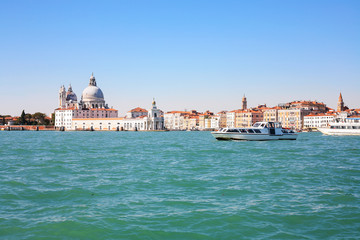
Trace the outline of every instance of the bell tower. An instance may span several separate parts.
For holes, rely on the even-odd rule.
[[[63,84],[60,88],[59,93],[59,106],[60,108],[64,108],[66,105],[66,91],[64,86]]]
[[[148,130],[159,130],[163,129],[163,123],[161,120],[161,111],[158,109],[157,108],[156,104],[155,99],[153,99],[152,106],[152,108],[148,110],[148,120],[149,118],[148,126],[149,126]]]
[[[245,93],[242,99],[242,108],[243,110],[247,109],[247,100],[245,96]]]
[[[340,91],[339,99],[338,97],[337,111],[340,112],[344,110],[344,104],[341,92]]]

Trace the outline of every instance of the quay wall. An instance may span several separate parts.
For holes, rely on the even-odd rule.
[[[51,131],[55,130],[54,126],[38,125],[0,125],[0,130],[13,131]]]

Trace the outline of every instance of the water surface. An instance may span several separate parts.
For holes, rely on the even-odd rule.
[[[270,239],[330,239],[357,238],[360,234],[360,136],[324,136],[319,133],[301,133],[297,141],[246,142],[215,141],[209,132],[9,132],[2,131],[0,137],[0,238],[5,239]]]

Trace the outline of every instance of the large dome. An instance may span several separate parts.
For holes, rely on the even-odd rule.
[[[84,90],[82,94],[82,99],[84,102],[89,101],[95,101],[104,100],[104,96],[102,90],[96,86],[90,85],[84,89]]]

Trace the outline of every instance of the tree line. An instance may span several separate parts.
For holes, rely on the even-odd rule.
[[[53,125],[53,121],[47,117],[45,113],[37,112],[33,114],[27,113],[23,110],[21,114],[18,118],[15,123],[17,125]],[[6,117],[12,117],[9,115],[0,115],[0,119],[1,119],[3,124],[7,123],[6,122]]]
[[[20,125],[50,125],[51,121],[47,118],[46,114],[39,112],[37,112],[33,114],[27,113],[23,110],[20,117],[18,118],[17,123]]]

